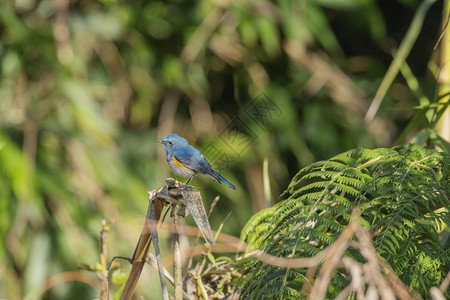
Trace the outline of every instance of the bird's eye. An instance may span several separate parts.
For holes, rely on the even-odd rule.
[[[170,141],[168,143],[171,145],[174,143]]]

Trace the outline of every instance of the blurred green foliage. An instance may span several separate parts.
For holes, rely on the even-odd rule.
[[[268,159],[272,198],[276,199],[302,166],[358,146],[370,147],[391,145],[406,126],[402,140],[407,141],[420,129],[432,130],[423,119],[406,127],[420,101],[402,77],[396,79],[373,122],[365,124],[363,118],[420,1],[412,0],[393,1],[357,0],[201,1],[194,3],[190,1],[50,0],[9,0],[0,2],[0,237],[0,298],[22,299],[52,275],[75,270],[82,264],[95,265],[99,260],[99,234],[103,217],[111,224],[108,242],[109,255],[131,256],[141,228],[147,205],[146,190],[163,186],[165,177],[172,176],[165,162],[162,147],[155,141],[174,131],[208,153],[207,157],[238,189],[233,191],[206,178],[197,178],[192,182],[202,193],[207,207],[218,193],[222,197],[210,218],[215,230],[231,211],[231,217],[225,222],[223,232],[237,236],[252,213],[265,207],[261,162]],[[429,11],[421,33],[407,61],[425,96],[433,103],[437,60],[431,56],[438,34],[443,1],[438,1]],[[42,294],[45,299],[83,299],[97,297],[99,291],[83,283],[64,283]],[[148,271],[140,281],[150,282],[138,291],[147,298],[158,299],[159,295],[147,291],[150,286],[159,291],[156,273]],[[256,116],[250,113],[258,98],[272,107]],[[233,129],[240,131],[240,135],[228,135]]]

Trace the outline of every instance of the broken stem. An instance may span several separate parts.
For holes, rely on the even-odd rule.
[[[148,224],[152,237],[153,245],[154,246],[157,263],[161,286],[163,298],[165,300],[169,300],[169,296],[165,279],[161,257],[159,245],[159,241],[157,231],[157,222],[156,218],[154,202],[155,198],[152,197],[150,200],[150,207],[149,211],[150,215],[150,221]]]
[[[173,248],[174,254],[174,288],[175,300],[183,300],[182,277],[181,254],[179,236],[179,230],[178,209],[178,205],[174,204],[172,207],[173,210],[174,230]]]

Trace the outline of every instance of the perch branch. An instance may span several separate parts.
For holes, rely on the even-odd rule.
[[[182,287],[182,274],[181,257],[181,253],[179,237],[178,211],[178,205],[174,204],[172,207],[172,211],[174,224],[174,229],[175,229],[173,241],[174,263],[174,288],[175,300],[183,300]]]
[[[158,269],[163,298],[165,300],[169,300],[169,296],[165,279],[161,257],[159,245],[159,241],[157,231],[157,222],[154,202],[155,204],[156,193],[152,192],[149,192],[149,199],[150,197],[149,211],[148,209],[149,215],[146,217],[151,220],[146,224],[149,228],[153,242]]]

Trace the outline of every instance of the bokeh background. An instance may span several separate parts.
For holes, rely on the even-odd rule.
[[[371,102],[422,0],[246,0],[173,1],[71,0],[5,0],[0,4],[0,298],[19,299],[36,295],[44,299],[98,299],[94,283],[100,280],[92,273],[92,285],[69,280],[41,293],[36,291],[50,277],[70,271],[80,271],[80,265],[96,266],[100,261],[99,237],[103,218],[109,224],[108,255],[131,256],[143,225],[148,202],[146,191],[162,186],[166,177],[173,176],[166,163],[163,148],[156,141],[173,132],[182,135],[203,152],[217,170],[238,188],[234,191],[207,178],[198,177],[191,183],[201,191],[207,209],[216,195],[221,197],[209,220],[214,230],[223,222],[223,232],[236,236],[253,213],[273,204],[300,168],[310,163],[356,147],[383,147],[409,141],[430,125],[425,117],[411,124],[420,107],[437,100],[436,81],[441,66],[439,38],[442,30],[443,1],[437,1],[430,7],[402,73],[397,77],[373,118],[365,117]],[[147,299],[160,299],[157,272],[146,266],[137,291]],[[163,253],[169,253],[168,234],[162,233]],[[129,266],[122,262],[125,273]],[[189,216],[185,222],[194,224]]]

